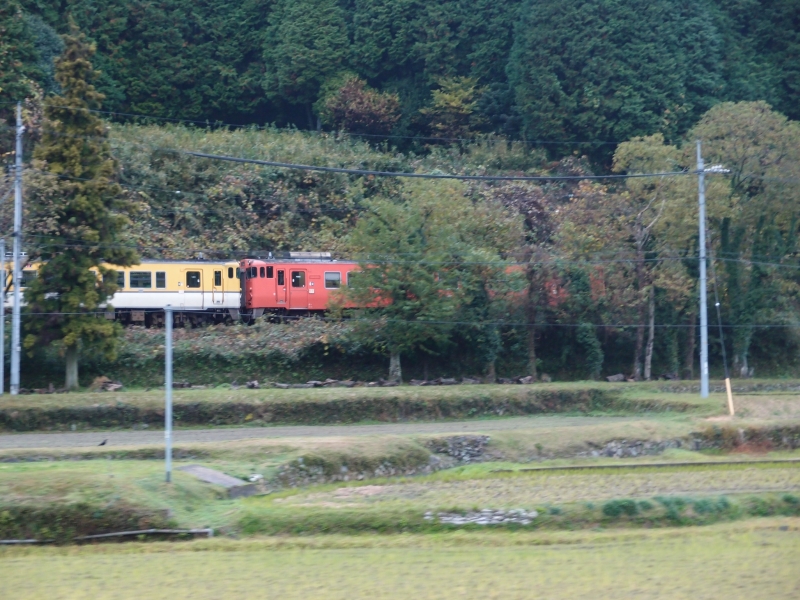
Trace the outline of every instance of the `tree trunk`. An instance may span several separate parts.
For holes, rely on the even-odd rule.
[[[400,353],[396,351],[390,351],[389,381],[398,382],[402,382],[401,364],[400,357]]]
[[[492,360],[487,364],[485,381],[488,383],[495,383],[497,379],[496,372],[496,361]]]
[[[644,232],[641,226],[641,223],[637,223],[636,239],[637,243],[637,250],[636,273],[639,299],[638,304],[638,322],[636,335],[635,352],[632,375],[634,380],[640,381],[642,377],[642,365],[641,361],[644,343],[644,331],[645,303],[642,294],[645,286],[644,265],[644,254],[642,249]]]
[[[528,374],[535,379],[538,379],[535,336],[536,332],[534,326],[529,325],[528,332],[527,346],[528,348]]]
[[[66,348],[66,375],[65,386],[67,390],[78,390],[78,363],[79,351],[76,346],[70,346]]]
[[[696,315],[692,313],[689,320],[690,325],[688,329],[687,349],[685,357],[683,378],[691,380],[694,378],[694,361],[696,338],[697,329],[696,328]]]
[[[655,293],[654,286],[651,285],[648,309],[648,335],[645,358],[644,369],[644,379],[650,382],[652,373],[652,360],[654,340],[655,301]]]
[[[312,106],[309,102],[306,106],[307,119],[308,127],[309,131],[314,129]]]
[[[535,326],[538,295],[538,290],[536,286],[536,272],[530,265],[527,270],[526,276],[528,283],[527,304],[525,313],[527,322],[527,339],[528,361],[528,375],[532,376],[534,379],[538,379],[537,367],[536,344],[535,336],[536,334]]]

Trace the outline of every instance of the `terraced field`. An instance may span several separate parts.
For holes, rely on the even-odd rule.
[[[544,503],[568,503],[586,501],[601,501],[619,498],[651,498],[655,496],[731,494],[800,491],[800,464],[789,466],[771,465],[634,469],[620,472],[600,469],[596,472],[572,471],[519,472],[510,474],[498,473],[490,477],[448,481],[445,474],[427,480],[356,487],[342,487],[326,492],[301,493],[287,498],[279,498],[274,501],[288,506],[347,507],[376,507],[382,504],[407,504],[434,509],[449,507],[533,508]]]

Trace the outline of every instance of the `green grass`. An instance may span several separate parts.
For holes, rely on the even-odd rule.
[[[520,465],[505,463],[476,465],[443,471],[427,477],[330,484],[307,489],[291,489],[265,496],[239,500],[227,500],[222,489],[198,481],[179,471],[173,472],[173,484],[164,483],[163,463],[151,461],[99,460],[0,464],[0,507],[31,509],[40,521],[27,525],[30,537],[42,537],[37,528],[49,527],[45,521],[64,507],[82,506],[85,513],[119,507],[147,514],[165,514],[179,527],[212,527],[230,532],[271,533],[436,531],[447,527],[422,519],[426,511],[520,508],[536,509],[543,515],[534,526],[548,528],[584,528],[605,521],[610,526],[664,525],[671,523],[666,506],[649,514],[645,520],[631,523],[604,519],[600,511],[601,503],[625,498],[686,497],[697,499],[730,495],[733,508],[724,514],[700,516],[686,512],[687,524],[698,524],[753,515],[795,514],[800,508],[782,497],[800,492],[800,466],[775,464],[699,466],[662,469],[653,468],[591,472],[583,471],[517,472]],[[278,455],[208,459],[200,462],[241,478],[258,471],[268,478],[286,457]],[[19,531],[19,522],[7,523],[6,531]],[[583,464],[606,464],[609,459],[596,459]]]
[[[604,600],[617,598],[747,600],[753,598],[796,599],[798,582],[796,558],[800,552],[799,520],[784,519],[693,529],[604,533],[461,533],[424,536],[287,537],[251,541],[205,540],[176,544],[160,543],[61,548],[17,548],[0,550],[0,574],[4,599],[49,600],[116,599],[228,598],[241,597],[349,600],[360,598],[479,599],[552,598]]]
[[[643,399],[665,404],[686,403],[699,407],[716,407],[724,395],[713,394],[711,399],[701,399],[698,394],[659,392],[659,382],[616,384],[597,382],[578,381],[536,384],[531,386],[511,385],[473,385],[416,387],[408,385],[390,388],[321,388],[281,390],[273,388],[253,390],[243,388],[234,390],[227,385],[203,389],[173,390],[174,403],[218,403],[235,402],[252,403],[289,401],[298,402],[318,402],[344,399],[351,401],[401,397],[418,398],[431,401],[446,400],[483,395],[492,398],[515,397],[530,391],[577,391],[591,389],[618,390],[623,391],[627,397]],[[163,407],[164,389],[133,389],[116,392],[92,392],[84,391],[66,394],[55,394],[16,396],[6,395],[0,396],[0,409],[25,408],[32,406],[51,408],[103,405],[121,403],[143,407]]]

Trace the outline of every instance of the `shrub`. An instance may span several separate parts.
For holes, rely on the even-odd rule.
[[[639,508],[635,500],[623,499],[625,500],[613,500],[604,504],[602,510],[604,515],[614,518],[624,515],[629,516],[634,516],[638,514]]]

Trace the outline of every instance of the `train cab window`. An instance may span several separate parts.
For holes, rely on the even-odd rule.
[[[248,279],[256,278],[257,276],[257,267],[251,267],[247,269],[246,270],[246,275]]]
[[[22,274],[21,287],[27,287],[36,279],[38,274],[36,270],[23,270]]]
[[[125,272],[123,271],[118,271],[116,277],[116,282],[118,289],[123,289],[125,286]]]
[[[228,267],[227,271],[227,275],[229,279],[233,279],[234,277],[234,271],[233,267]]]
[[[156,272],[156,289],[166,289],[166,272]]]
[[[285,273],[282,269],[278,271],[277,280],[277,285],[281,286],[286,284],[285,283]]]
[[[293,288],[301,288],[305,287],[305,271],[291,271],[291,280],[292,284],[291,284]]]
[[[220,271],[214,271],[214,285],[217,286],[221,286],[222,284],[222,272]]]
[[[324,285],[326,289],[337,289],[341,287],[341,272],[325,272],[324,278]]]
[[[265,278],[266,274],[265,266],[264,268],[263,266],[259,268],[259,275],[261,278]]]
[[[186,284],[187,288],[201,288],[201,275],[200,271],[186,271]]]
[[[150,289],[152,286],[152,272],[147,272],[131,271],[129,278],[130,288],[139,288]]]
[[[266,269],[266,277],[272,279],[274,276],[274,267],[272,266],[267,266]]]

